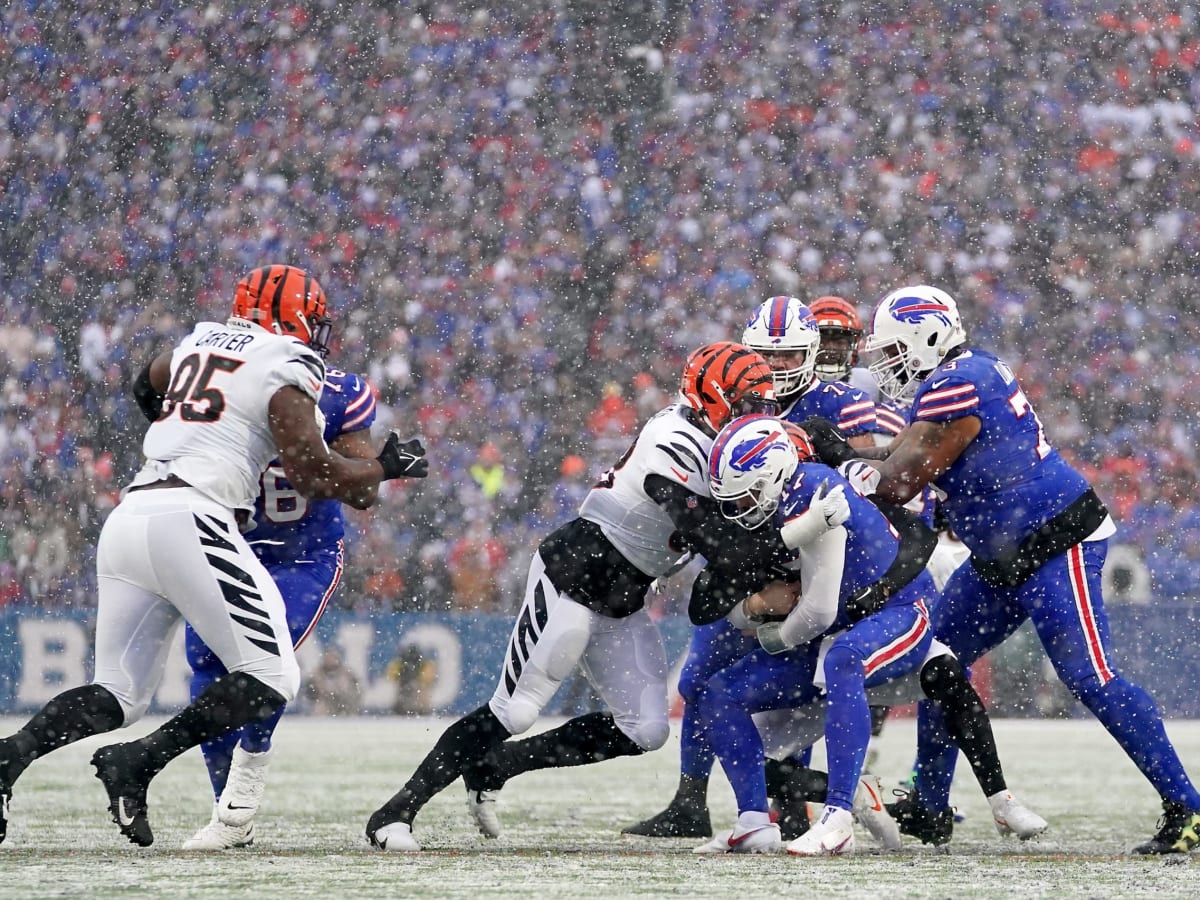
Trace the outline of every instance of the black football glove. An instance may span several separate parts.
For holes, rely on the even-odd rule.
[[[377,458],[384,470],[384,481],[399,478],[425,478],[428,473],[428,461],[425,457],[425,450],[419,439],[415,438],[402,443],[396,432],[391,432],[382,451]]]
[[[808,434],[818,456],[822,462],[835,468],[848,460],[856,457],[856,453],[841,432],[827,420],[819,416],[812,416],[800,423],[800,427]]]

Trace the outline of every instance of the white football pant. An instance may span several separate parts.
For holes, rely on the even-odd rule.
[[[529,730],[566,677],[579,665],[613,716],[617,727],[640,747],[648,751],[662,747],[669,735],[666,659],[660,633],[644,609],[620,619],[601,616],[559,592],[547,576],[541,555],[535,552],[526,586],[526,595],[511,636],[498,686],[488,706],[508,731],[515,735]]]
[[[162,677],[170,641],[181,619],[187,619],[228,670],[253,676],[291,701],[298,691],[300,676],[287,626],[284,603],[276,585],[240,533],[232,511],[191,488],[180,487],[129,492],[104,523],[97,547],[98,598],[95,683],[109,690],[123,706],[126,726],[143,716]]]

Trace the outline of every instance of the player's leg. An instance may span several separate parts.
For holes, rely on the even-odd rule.
[[[152,561],[145,548],[143,521],[122,504],[111,512],[102,530],[97,550],[98,600],[96,631],[96,669],[93,683],[64,691],[50,701],[16,733],[0,742],[0,840],[4,835],[12,785],[32,760],[86,737],[107,732],[136,721],[145,711],[165,665],[168,638],[179,620],[179,613],[150,589],[137,585],[139,581],[153,583]]]
[[[1149,694],[1117,671],[1111,659],[1109,626],[1101,595],[1101,574],[1106,554],[1106,540],[1080,544],[1044,565],[1021,589],[1021,595],[1056,672],[1071,691],[1094,714],[1159,793],[1166,813],[1162,829],[1155,837],[1135,849],[1140,853],[1188,852],[1200,843],[1200,795],[1190,780],[1164,728],[1161,714]]]
[[[936,641],[920,673],[920,685],[924,694],[939,710],[946,729],[957,747],[967,759],[990,806],[997,829],[1001,835],[1015,835],[1024,841],[1042,833],[1047,827],[1046,821],[1027,807],[1008,790],[987,710],[960,663],[945,646]],[[952,816],[944,819],[944,826],[947,836],[952,829]]]
[[[1009,636],[1025,621],[1027,615],[1011,592],[988,587],[969,564],[956,570],[947,583],[940,599],[931,611],[931,621],[936,639],[948,646],[965,667]],[[953,824],[953,813],[950,806],[950,790],[959,749],[947,727],[941,710],[927,699],[918,704],[918,750],[913,792],[895,803],[888,805],[888,810],[904,832],[927,843],[942,844],[950,840]]]
[[[855,843],[853,825],[857,797],[864,793],[870,797],[859,817],[886,849],[899,849],[899,831],[884,816],[868,817],[872,809],[882,814],[878,783],[863,786],[862,779],[871,728],[871,719],[866,686],[886,683],[918,670],[924,661],[932,638],[932,628],[923,601],[889,606],[861,621],[831,642],[819,670],[826,689],[825,736],[829,775],[825,809],[820,820],[807,832],[787,846],[792,855],[836,855],[853,851]],[[881,822],[888,825],[887,831],[879,828]],[[933,593],[931,578],[926,586]],[[916,586],[909,592],[919,594]]]
[[[201,749],[214,791],[214,807],[211,819],[183,844],[183,849],[213,851],[249,846],[255,839],[254,817],[262,801],[271,757],[271,737],[286,707],[281,707],[267,719],[254,721],[202,744]],[[287,609],[287,626],[294,647],[298,647],[315,626],[340,580],[342,568],[341,548],[336,552],[322,554],[303,563],[269,568],[272,579],[280,589]],[[188,661],[192,669],[191,692],[193,700],[226,671],[217,656],[201,641],[190,624],[186,626],[185,645]]]
[[[379,849],[399,851],[420,850],[411,833],[413,820],[430,799],[462,775],[469,779],[486,755],[507,738],[530,729],[563,680],[575,669],[587,645],[596,615],[560,593],[547,575],[540,553],[533,554],[524,602],[511,634],[497,687],[490,702],[459,719],[447,729],[404,786],[367,820],[367,838]],[[488,789],[486,785],[475,787],[475,791]]]
[[[762,738],[754,722],[753,713],[779,708],[803,706],[815,699],[818,690],[812,685],[816,656],[815,647],[806,646],[773,656],[760,649],[753,652],[711,678],[700,694],[698,700],[703,725],[734,792],[738,808],[738,819],[733,829],[717,833],[709,843],[695,849],[699,853],[740,852],[773,852],[779,849],[780,833],[777,825],[770,822]]]
[[[494,748],[476,769],[463,773],[469,792],[468,806],[482,834],[497,837],[500,829],[494,806],[495,794],[509,779],[529,771],[587,765],[620,756],[637,755],[661,747],[669,735],[666,683],[667,666],[660,633],[644,609],[634,614],[618,619],[593,614],[588,644],[580,660],[580,667],[609,710],[578,716],[556,728],[519,741],[506,742]]]
[[[299,682],[299,672],[287,632],[282,599],[272,579],[244,541],[230,512],[192,490],[176,490],[133,493],[137,501],[131,512],[142,519],[145,537],[143,542],[157,578],[156,592],[167,599],[195,628],[198,635],[216,653],[230,674],[215,680],[195,701],[151,734],[137,741],[103,747],[92,758],[110,797],[110,807],[124,835],[144,846],[153,840],[146,815],[145,792],[151,779],[170,761],[188,749],[254,719],[265,718],[295,695]]]
[[[623,833],[652,837],[709,837],[713,833],[707,806],[707,788],[715,757],[701,724],[696,701],[699,691],[710,676],[731,664],[753,648],[757,643],[722,618],[716,622],[693,629],[688,654],[680,673],[678,690],[684,705],[680,736],[680,781],[675,795],[665,809],[647,819],[623,829]]]

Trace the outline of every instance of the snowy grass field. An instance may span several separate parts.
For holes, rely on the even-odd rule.
[[[283,719],[255,847],[216,855],[188,854],[177,848],[211,814],[207,780],[197,750],[175,761],[154,781],[149,798],[156,843],[145,850],[128,845],[108,818],[104,792],[88,764],[92,750],[111,739],[93,738],[35,763],[16,786],[7,841],[0,848],[0,896],[6,899],[63,897],[330,897],[731,897],[809,893],[826,897],[1182,898],[1200,896],[1200,854],[1165,859],[1129,856],[1128,849],[1153,833],[1160,808],[1153,791],[1094,721],[996,721],[996,732],[1011,787],[1052,823],[1043,839],[1025,844],[999,838],[965,763],[955,784],[954,803],[964,816],[946,853],[911,842],[900,854],[880,855],[862,833],[857,856],[802,861],[788,857],[696,857],[690,851],[696,841],[622,838],[619,828],[661,808],[677,781],[678,735],[658,753],[589,767],[525,775],[508,784],[499,803],[507,833],[490,842],[477,835],[466,817],[461,782],[434,799],[418,819],[416,832],[427,849],[419,855],[385,855],[368,848],[363,833],[366,817],[402,783],[448,722],[443,720],[386,718],[320,719],[296,716]],[[913,722],[890,721],[881,740],[877,771],[889,788],[904,775],[916,744]],[[1193,776],[1200,775],[1200,721],[1174,721],[1168,728]],[[718,771],[709,790],[715,828],[730,827],[735,813],[731,792]],[[0,718],[0,733],[10,733],[22,720]],[[158,723],[146,721],[126,734],[139,735]]]

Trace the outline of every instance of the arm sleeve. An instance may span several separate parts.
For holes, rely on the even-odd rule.
[[[135,379],[133,386],[133,393],[137,404],[148,421],[153,422],[157,420],[161,413],[164,399],[164,395],[155,390],[151,382],[150,373],[150,366],[148,363]]]
[[[838,526],[799,551],[804,590],[800,600],[779,627],[779,635],[790,648],[813,640],[829,628],[837,618],[842,578],[844,571],[847,533],[844,527]]]
[[[733,606],[771,580],[782,577],[778,569],[779,563],[790,556],[779,535],[778,529],[770,527],[749,530],[721,516],[717,501],[697,495],[681,485],[659,475],[651,474],[646,477],[645,488],[647,495],[666,510],[676,529],[676,536],[681,548],[691,550],[705,558],[707,565],[693,582],[688,615],[695,625],[708,624],[725,616]]]

